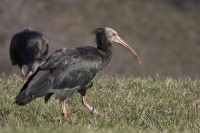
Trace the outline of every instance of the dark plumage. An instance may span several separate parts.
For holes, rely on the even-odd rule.
[[[20,67],[23,76],[30,76],[37,68],[41,63],[43,61],[44,61],[48,53],[48,41],[45,35],[39,32],[28,29],[24,29],[24,30],[14,35],[11,40],[10,49],[10,58],[12,62],[13,65],[17,65]],[[26,72],[24,72],[23,67],[21,66],[26,65],[28,66],[28,71]]]
[[[110,61],[112,56],[112,52],[111,50],[112,46],[112,42],[115,42],[121,44],[126,47],[133,52],[136,57],[140,63],[139,59],[137,55],[130,46],[127,45],[117,34],[113,29],[109,28],[98,28],[93,32],[96,34],[96,38],[97,48],[91,47],[92,46],[79,47],[67,50],[63,49],[58,50],[52,54],[49,58],[46,59],[45,63],[41,65],[33,75],[29,77],[28,81],[24,85],[19,93],[16,98],[16,103],[19,105],[24,105],[28,103],[34,99],[38,97],[45,96],[45,102],[47,102],[54,92],[56,95],[56,99],[59,99],[61,101],[64,117],[68,117],[67,116],[65,108],[64,100],[68,98],[78,91],[83,97],[82,101],[83,105],[87,107],[91,111],[95,114],[97,113],[95,109],[87,103],[86,98],[86,90],[93,86],[93,81],[98,72],[106,66]]]

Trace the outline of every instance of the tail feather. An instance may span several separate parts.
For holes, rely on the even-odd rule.
[[[53,94],[54,93],[49,93],[45,95],[45,103],[47,103],[49,99],[50,99]]]
[[[21,105],[25,105],[30,102],[34,99],[32,96],[28,95],[25,94],[25,91],[20,92],[18,95],[17,95],[15,103],[21,106]]]
[[[44,96],[49,93],[49,91],[52,87],[52,82],[51,84],[53,77],[52,79],[52,75],[48,70],[44,71],[40,71],[38,70],[37,72],[32,75],[24,85],[20,91],[20,93],[16,96],[16,100],[15,103],[19,105],[24,105],[30,102],[34,99],[38,97]]]

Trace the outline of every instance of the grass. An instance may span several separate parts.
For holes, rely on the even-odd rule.
[[[29,133],[30,132],[73,132],[95,132],[100,133],[104,132],[108,133],[117,132],[138,132],[142,133],[151,132],[200,132],[200,80],[193,80],[189,78],[179,79],[164,78],[160,77],[155,78],[147,77],[148,78],[134,77],[125,78],[119,77],[103,77],[96,80],[92,89],[88,90],[87,96],[89,102],[95,106],[98,110],[105,115],[99,116],[94,116],[90,114],[87,109],[82,106],[80,97],[78,93],[67,101],[67,109],[69,116],[66,120],[60,118],[61,109],[59,102],[52,98],[48,104],[44,104],[44,98],[39,98],[27,105],[20,107],[14,104],[15,97],[25,81],[25,80],[15,75],[10,76],[0,75],[0,133],[23,132]]]

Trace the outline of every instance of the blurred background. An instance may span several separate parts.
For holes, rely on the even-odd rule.
[[[188,76],[192,78],[198,78],[200,74],[200,0],[83,0],[85,1],[77,0],[19,0],[15,1],[11,0],[1,0],[0,9],[0,73],[10,74],[15,73],[21,75],[18,66],[12,66],[9,55],[9,48],[11,39],[14,34],[23,30],[24,28],[29,27],[45,34],[49,40],[50,48],[49,55],[53,53],[55,50],[63,47],[70,48],[78,46],[90,45],[96,47],[94,36],[91,32],[95,27],[110,27],[116,30],[121,38],[125,40],[128,44],[136,50],[142,62],[141,68],[131,53],[126,49],[120,46],[116,45],[113,46],[113,57],[110,64],[102,71],[100,75],[108,74],[108,75],[139,76],[156,76],[156,75],[172,77],[176,78]]]

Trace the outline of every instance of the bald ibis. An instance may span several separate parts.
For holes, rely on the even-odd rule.
[[[90,110],[94,114],[98,114],[95,108],[88,104],[86,97],[86,90],[92,87],[95,78],[98,72],[104,68],[110,61],[112,56],[112,50],[111,50],[113,42],[121,45],[125,47],[133,53],[139,63],[141,62],[135,51],[125,42],[119,37],[116,31],[110,28],[97,28],[92,32],[96,34],[96,40],[97,48],[92,47],[90,46],[78,47],[66,50],[67,49],[60,49],[53,53],[50,57],[46,59],[45,63],[41,65],[33,75],[29,77],[28,81],[25,83],[20,92],[16,97],[16,103],[19,105],[24,105],[30,102],[34,99],[38,97],[45,96],[45,104],[49,100],[51,96],[55,93],[56,94],[55,98],[60,100],[62,109],[62,114],[66,119],[67,115],[64,101],[71,96],[76,92],[80,93],[82,97],[82,104]]]
[[[46,57],[48,53],[48,41],[45,35],[39,32],[31,30],[32,29],[28,28],[20,32],[15,34],[12,38],[11,40],[10,49],[10,58],[11,60],[13,65],[18,65],[20,68],[23,76],[25,77],[29,76],[34,72],[35,72],[37,68]],[[28,68],[27,72],[24,71],[23,66],[23,65],[27,65],[28,67]]]

